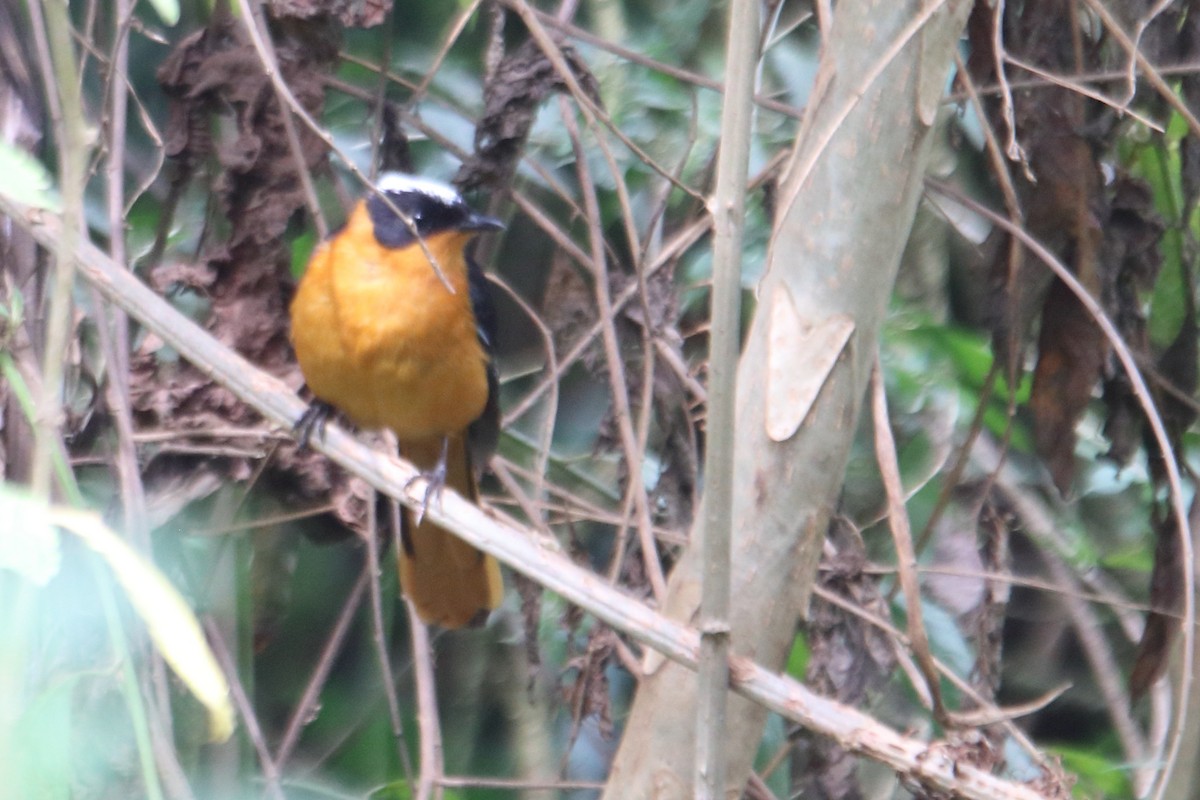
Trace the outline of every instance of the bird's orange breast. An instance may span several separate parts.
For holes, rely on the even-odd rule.
[[[488,396],[487,355],[479,341],[472,310],[463,248],[471,235],[452,231],[436,233],[424,239],[426,247],[455,291],[447,290],[420,245],[392,249],[377,243],[365,204],[358,204],[344,228],[314,253],[291,306],[293,343],[305,380],[317,397],[341,409],[357,426],[392,429],[403,443],[459,433],[482,413]]]

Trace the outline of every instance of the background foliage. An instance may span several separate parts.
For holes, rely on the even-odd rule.
[[[510,227],[476,252],[496,281],[506,430],[485,491],[488,505],[558,539],[574,558],[651,603],[688,533],[701,486],[709,248],[705,199],[711,191],[721,104],[724,11],[714,3],[446,4],[181,3],[180,7],[71,3],[83,120],[87,121],[86,234],[230,347],[300,388],[287,341],[286,299],[320,232],[336,228],[381,162],[460,183]],[[1002,210],[1058,255],[1105,305],[1151,381],[1175,451],[1186,467],[1195,451],[1197,166],[1197,4],[1045,1],[1010,5],[996,35],[993,9],[980,2],[941,116],[931,186],[914,226],[880,350],[908,511],[917,539],[930,652],[962,680],[940,682],[947,706],[961,711],[1037,703],[1013,726],[949,726],[1018,781],[1055,773],[1056,755],[1084,797],[1138,797],[1156,775],[1172,715],[1195,719],[1163,683],[1183,603],[1182,556],[1157,446],[1145,444],[1141,414],[1105,340],[1046,270],[971,202]],[[18,518],[8,486],[30,481],[51,284],[40,258],[12,227],[5,231],[3,506],[14,523],[1,535],[0,772],[21,797],[412,797],[420,759],[414,661],[427,651],[412,632],[390,568],[371,587],[365,541],[387,544],[387,509],[367,489],[264,423],[222,387],[77,285],[65,354],[55,503],[96,510],[184,594],[246,699],[235,738],[208,745],[205,712],[163,664],[103,563],[71,538],[29,556],[34,543],[55,540],[44,508]],[[485,629],[433,635],[447,797],[593,796],[606,775],[637,680],[639,647],[527,582],[512,580],[504,606]],[[902,729],[929,736],[946,732],[899,632],[906,620],[870,419],[862,422],[809,623],[799,631],[787,672]],[[769,246],[780,157],[792,145],[817,67],[824,3],[769,4],[747,207],[744,320]],[[69,206],[43,36],[51,19],[38,4],[2,4],[7,147],[0,151],[11,197]],[[874,797],[903,792],[895,778],[773,718],[765,731],[750,796]],[[279,77],[329,140],[294,118],[289,131],[260,46],[245,31],[249,9],[266,16]],[[534,21],[570,46],[571,67],[592,108],[527,40]],[[1186,739],[1172,796],[1187,797],[1195,743]],[[1134,75],[1122,37],[1131,34],[1145,59]],[[49,197],[37,185],[44,170],[64,192]]]

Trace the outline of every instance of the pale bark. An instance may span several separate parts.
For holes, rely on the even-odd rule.
[[[838,494],[877,339],[896,272],[921,192],[933,118],[970,4],[962,0],[941,3],[887,0],[845,0],[839,2],[813,94],[789,169],[779,191],[779,218],[766,274],[759,289],[760,309],[749,335],[738,376],[737,446],[734,461],[733,650],[771,669],[781,669],[812,586],[821,541]],[[697,683],[689,669],[659,660],[641,684],[606,791],[605,798],[690,798]],[[770,440],[765,429],[769,307],[778,292],[788,293],[803,322],[819,325],[836,313],[849,316],[856,329],[800,430],[782,443]],[[765,720],[766,709],[740,698],[731,699],[726,736],[728,767],[727,796],[737,797],[747,777]],[[700,566],[697,549],[690,547],[671,577],[666,612],[677,619],[692,620],[698,607]],[[788,358],[795,370],[811,369],[810,358],[823,355],[798,352]]]

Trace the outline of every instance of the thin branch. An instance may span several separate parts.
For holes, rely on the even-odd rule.
[[[897,454],[889,420],[882,368],[876,351],[871,383],[875,449],[877,462],[885,489],[888,509],[888,521],[896,551],[899,581],[904,595],[908,635],[915,658],[925,681],[935,719],[942,723],[947,721],[946,711],[940,689],[940,680],[934,665],[928,637],[924,626],[919,585],[916,573],[916,555],[913,545],[910,523],[905,505]]]
[[[643,267],[645,274],[650,277],[678,258],[708,233],[711,226],[711,216],[704,214],[679,231],[650,264]],[[597,320],[559,360],[559,370],[566,370],[585,353],[602,330],[604,320]],[[510,409],[506,411],[505,419],[516,419],[558,380],[558,376],[548,376]],[[614,312],[618,311],[638,295],[638,284],[630,283],[611,301]],[[769,175],[768,170],[763,170],[759,176]]]
[[[1099,0],[1084,0],[1085,5],[1099,17],[1105,28],[1131,58],[1131,73],[1134,65],[1140,70],[1162,99],[1186,121],[1190,130],[1194,136],[1200,137],[1200,121],[1186,102],[1171,88],[1155,65],[1141,52],[1137,45],[1107,7]],[[1166,789],[1163,783],[1159,791]]]
[[[53,455],[60,435],[63,382],[71,320],[75,260],[73,254],[84,229],[85,162],[87,158],[86,124],[79,85],[80,76],[71,37],[71,22],[66,5],[47,2],[44,6],[45,39],[48,51],[41,67],[49,107],[52,111],[58,154],[60,183],[64,213],[61,235],[57,242],[47,248],[54,254],[52,278],[49,284],[49,309],[46,314],[41,396],[38,403],[38,415],[32,420],[35,436],[35,445],[29,481],[35,495],[49,497]]]
[[[439,779],[438,785],[448,788],[486,788],[516,791],[557,790],[561,791],[578,790],[602,790],[606,784],[592,781],[569,780],[543,781],[499,778],[486,776],[446,776]]]
[[[392,730],[397,746],[398,755],[411,794],[413,788],[413,769],[406,742],[402,716],[396,691],[396,679],[389,656],[388,639],[384,625],[383,602],[380,587],[379,528],[377,495],[372,490],[368,507],[369,523],[366,538],[367,564],[370,576],[368,585],[372,627],[372,639],[381,677]]]
[[[129,396],[128,374],[129,360],[128,321],[123,311],[113,308],[110,320],[103,306],[96,302],[97,330],[107,363],[106,398],[112,410],[117,436],[116,458],[118,478],[121,490],[125,532],[142,550],[148,550],[149,540],[146,525],[146,501],[137,458]],[[133,0],[119,0],[114,7],[114,52],[110,63],[106,179],[106,194],[109,230],[109,252],[115,262],[126,263],[124,182],[126,166],[126,122],[129,88],[125,80],[128,66],[128,30],[133,10]],[[167,696],[163,691],[160,701]]]
[[[731,651],[730,607],[731,603],[735,446],[738,354],[741,340],[740,321],[742,258],[747,176],[753,120],[752,100],[760,34],[759,0],[730,0],[726,36],[726,90],[722,112],[716,188],[710,207],[714,227],[713,269],[710,314],[707,425],[702,512],[697,528],[702,561],[699,620],[701,659],[698,677],[697,725],[694,788],[697,797],[713,800],[725,797],[726,767],[725,749],[728,658]]]
[[[145,490],[139,465],[129,388],[129,329],[127,316],[120,308],[108,306],[95,288],[90,289],[98,340],[107,366],[103,390],[112,415],[116,436],[114,459],[120,492],[124,534],[143,554],[151,551]],[[125,185],[127,144],[126,121],[130,88],[128,81],[129,30],[133,15],[133,0],[117,0],[112,11],[114,44],[105,79],[108,91],[106,155],[106,197],[109,231],[109,252],[115,262],[126,264]],[[145,667],[138,672],[157,726],[166,732],[173,729],[171,700],[165,663],[157,649],[150,649]]]
[[[626,461],[628,488],[636,510],[643,561],[653,594],[661,608],[666,596],[666,584],[656,544],[653,538],[648,499],[642,476],[644,452],[639,450],[632,426],[632,415],[629,405],[629,393],[615,323],[616,313],[609,287],[608,261],[605,256],[603,227],[595,188],[577,127],[564,101],[563,120],[575,149],[575,164],[579,179],[589,226],[591,251],[591,266],[599,320],[614,408],[614,415]]]
[[[1135,788],[1135,796],[1144,797],[1153,780],[1155,766],[1146,762],[1147,744],[1132,716],[1133,710],[1123,677],[1111,644],[1105,635],[1102,622],[1090,605],[1068,591],[1060,595],[1068,617],[1094,677],[1124,754],[1124,762],[1131,765]],[[1054,583],[1070,587],[1074,582],[1072,571],[1056,553],[1046,551],[1041,555]]]
[[[202,622],[206,635],[215,657],[230,686],[235,706],[245,726],[247,735],[258,758],[262,769],[268,795],[275,800],[286,800],[281,787],[281,776],[277,765],[271,756],[259,721],[237,672],[237,668],[219,627],[210,615],[204,615]]]
[[[1165,126],[1103,94],[1068,76],[1057,75],[1007,53],[1005,53],[1004,61],[1041,78],[1050,84],[1068,89],[1078,94],[1093,100],[1100,104],[1111,108],[1122,115],[1128,115],[1149,129],[1161,134],[1165,132]]]
[[[427,628],[417,613],[412,601],[406,599],[411,636],[417,703],[417,714],[419,729],[419,761],[417,785],[414,797],[418,800],[429,800],[442,794],[442,780],[444,772],[442,741],[441,737],[433,667],[434,656]]]
[[[478,8],[482,0],[471,0],[450,23],[450,29],[442,44],[418,85],[414,87],[405,105],[411,110],[424,98],[436,74],[451,49],[465,29]],[[384,71],[387,65],[383,63]]]
[[[313,720],[315,711],[319,705],[320,695],[361,602],[363,594],[372,578],[370,564],[366,562],[355,585],[347,597],[339,615],[309,679],[301,698],[288,722],[285,732],[276,752],[276,768],[280,770],[289,759],[304,728]]]
[[[643,54],[591,33],[573,24],[559,20],[553,16],[535,8],[534,12],[539,20],[571,37],[617,56],[623,60],[663,74],[680,81],[722,94],[726,92],[726,82],[712,79],[700,74],[656,60]],[[803,114],[802,108],[783,103],[756,92],[752,98],[754,104],[763,108],[799,120]]]
[[[265,35],[266,25],[261,16],[261,4],[252,0],[239,0],[240,12],[252,44],[258,54],[264,72],[274,89],[282,123],[309,212],[316,226],[319,240],[327,238],[329,229],[320,206],[310,172],[307,166],[291,110],[304,110],[283,79],[280,70],[273,43],[269,36]]]
[[[607,113],[594,102],[580,86],[558,44],[545,28],[526,0],[506,0],[506,5],[518,15],[526,25],[532,37],[554,67],[581,111],[590,129],[595,130],[600,123],[648,167],[671,182],[677,188],[698,200],[704,199],[692,188],[677,180],[625,134],[611,119]],[[602,139],[597,130],[596,140]]]
[[[549,396],[543,407],[542,421],[538,426],[538,438],[535,450],[536,458],[533,471],[534,481],[533,495],[541,502],[546,492],[546,474],[549,463],[555,423],[558,415],[560,385],[556,382],[549,388]],[[559,374],[559,368],[554,350],[553,334],[537,312],[506,280],[492,273],[488,278],[490,282],[502,289],[531,322],[539,335],[545,362],[545,371],[555,375]],[[531,522],[540,521],[535,517],[530,517]]]
[[[1058,74],[1058,78],[1077,84],[1105,84],[1128,79],[1128,71],[1097,70]],[[1184,77],[1200,74],[1200,62],[1192,62],[1161,66],[1157,68],[1158,73],[1165,77]],[[1040,78],[1009,78],[1007,85],[1009,89],[1037,90],[1057,88],[1059,84]],[[978,88],[980,96],[989,96],[1001,94],[1000,84],[986,84]],[[945,99],[948,103],[959,103],[965,96],[963,92],[957,91],[948,94]]]
[[[992,16],[992,52],[994,60],[994,69],[1001,98],[1001,115],[1005,123],[1007,138],[1005,153],[1008,158],[1026,164],[1025,153],[1016,139],[1015,107],[1012,90],[1003,62],[1005,51],[1003,39],[1003,23],[1006,5],[1004,0],[998,0],[993,9]],[[985,118],[981,105],[979,109],[980,119]]]

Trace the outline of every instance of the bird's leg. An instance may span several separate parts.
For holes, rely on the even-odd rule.
[[[336,410],[331,404],[319,399],[315,399],[295,424],[293,429],[301,449],[307,449],[314,433],[318,439],[323,439],[326,425],[330,417],[336,414]]]
[[[420,524],[429,506],[431,500],[440,498],[441,493],[446,484],[449,437],[443,437],[439,456],[433,468],[428,470],[422,469],[419,475],[411,479],[405,484],[406,491],[416,480],[423,479],[426,483],[426,487],[422,501],[419,508],[415,510],[414,519],[415,526]]]

